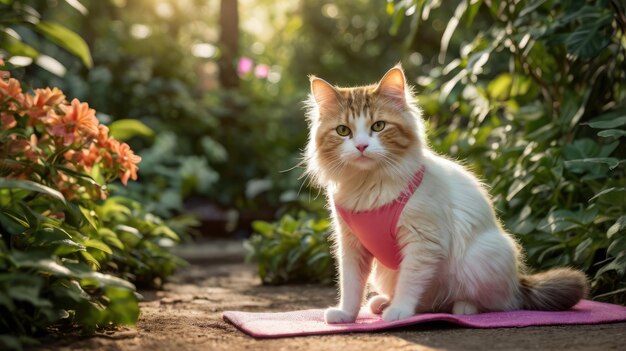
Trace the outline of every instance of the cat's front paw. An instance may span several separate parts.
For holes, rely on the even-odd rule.
[[[409,308],[398,306],[391,305],[383,311],[382,317],[385,322],[391,322],[408,318],[415,314],[415,308]]]
[[[328,308],[324,314],[325,320],[327,324],[351,323],[356,320],[356,314],[348,312],[338,308]]]

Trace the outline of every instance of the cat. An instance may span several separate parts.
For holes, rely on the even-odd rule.
[[[376,294],[368,302],[369,309],[389,322],[426,312],[441,312],[464,314],[521,309],[546,310],[566,310],[588,294],[587,278],[582,272],[568,268],[559,268],[532,275],[527,274],[519,245],[502,227],[495,215],[488,192],[478,179],[461,165],[435,153],[428,147],[420,108],[415,103],[401,66],[397,65],[388,71],[377,84],[352,88],[338,88],[315,76],[310,77],[311,93],[307,102],[308,140],[304,154],[306,172],[317,185],[325,190],[334,228],[334,254],[338,263],[339,281],[339,305],[325,310],[325,322],[330,323],[353,323],[361,307],[367,282]]]

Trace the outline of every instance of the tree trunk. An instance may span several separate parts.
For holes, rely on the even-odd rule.
[[[219,67],[219,77],[222,87],[228,89],[237,88],[239,84],[239,78],[235,66],[235,61],[238,55],[239,35],[239,27],[238,4],[238,0],[221,0],[220,15],[220,46],[222,53],[218,63]]]

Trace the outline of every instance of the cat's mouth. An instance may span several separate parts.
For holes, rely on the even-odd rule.
[[[355,161],[360,162],[366,162],[373,161],[373,158],[370,157],[362,154],[355,159]]]

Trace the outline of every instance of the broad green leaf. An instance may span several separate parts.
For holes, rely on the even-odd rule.
[[[92,58],[87,44],[79,35],[60,24],[46,21],[41,21],[35,25],[35,29],[42,33],[46,37],[53,42],[73,54],[80,58],[87,68],[91,68],[93,64]]]
[[[614,270],[620,275],[624,275],[626,272],[626,252],[622,252],[609,263],[605,265],[597,271],[596,276],[597,277],[601,276],[604,273],[609,271]]]
[[[17,262],[17,266],[21,268],[34,268],[42,271],[48,273],[58,276],[69,276],[73,273],[66,267],[51,259],[41,259],[43,260],[29,261],[23,261]]]
[[[565,167],[571,170],[578,170],[580,166],[594,165],[603,164],[608,165],[611,170],[615,169],[621,162],[619,159],[611,157],[604,157],[600,158],[589,158],[574,160],[564,161]]]
[[[596,194],[591,198],[588,200],[591,201],[608,193],[614,192],[615,191],[622,192],[626,191],[626,188],[622,188],[613,187],[606,189]]]
[[[617,219],[617,221],[608,229],[607,234],[607,238],[611,239],[615,234],[626,228],[626,216],[622,216]]]
[[[171,239],[175,241],[180,241],[180,239],[178,235],[170,228],[169,227],[164,225],[159,225],[161,226],[156,227],[153,232],[153,235],[158,236],[163,236]]]
[[[104,252],[108,254],[112,254],[113,253],[110,247],[105,244],[99,240],[95,239],[88,239],[82,242],[82,244],[86,247],[97,249]]]
[[[88,13],[88,11],[86,7],[78,0],[65,0],[65,2],[77,11],[82,15],[87,15]]]
[[[54,253],[58,256],[63,256],[67,255],[71,253],[80,252],[81,254],[86,253],[84,246],[70,239],[63,239],[61,240],[56,240],[49,243],[50,246],[55,246]]]
[[[0,37],[2,40],[4,45],[3,49],[10,53],[12,57],[13,56],[22,56],[32,58],[36,58],[39,56],[39,52],[37,50],[25,43],[4,32],[0,31]]]
[[[134,119],[121,119],[114,122],[109,125],[110,135],[116,139],[122,141],[126,141],[134,137],[138,136],[148,138],[154,137],[154,131],[142,122],[138,120]]]
[[[625,130],[613,129],[607,129],[609,130],[604,130],[597,133],[598,136],[603,137],[621,137],[626,136],[626,132]]]
[[[570,33],[565,40],[565,45],[569,54],[575,59],[587,59],[592,57],[604,48],[610,43],[611,37],[605,33],[613,18],[613,14],[608,11],[601,12],[594,9],[595,11],[583,14],[578,18],[582,21],[582,25],[577,26],[574,32]]]
[[[80,251],[80,254],[84,259],[92,268],[96,269],[100,269],[100,262],[95,258],[89,252],[85,251]]]
[[[487,87],[487,91],[492,98],[496,100],[504,100],[508,98],[513,78],[512,78],[511,74],[507,73],[502,73],[494,79],[490,81]]]
[[[517,179],[513,182],[509,188],[506,198],[507,201],[511,201],[516,195],[530,183],[531,183],[534,177],[530,176],[524,179]]]
[[[255,232],[263,235],[267,237],[271,236],[274,230],[274,226],[270,223],[263,221],[261,221],[257,220],[252,223],[252,227]]]
[[[580,261],[584,259],[586,259],[587,258],[582,256],[587,254],[588,247],[589,248],[593,243],[593,239],[589,238],[584,239],[579,245],[578,244],[575,250],[574,260],[576,261]]]
[[[125,288],[131,290],[135,291],[135,286],[131,283],[127,281],[111,275],[105,274],[98,272],[83,272],[85,273],[80,273],[79,277],[81,278],[81,286],[85,287],[88,286],[93,286],[101,288],[109,286]]]
[[[525,2],[529,4],[528,5],[520,11],[519,15],[518,15],[520,18],[532,13],[539,7],[544,3],[547,1],[545,0],[533,0],[535,1],[531,1]]]
[[[111,246],[115,247],[123,251],[125,247],[123,243],[118,238],[116,233],[110,229],[105,227],[98,229],[98,232],[104,242]]]
[[[607,253],[612,256],[616,256],[621,252],[625,251],[626,249],[626,235],[614,237],[611,243],[608,247],[607,249]]]
[[[104,290],[107,297],[110,301],[107,307],[107,320],[114,323],[133,325],[136,323],[139,316],[139,305],[133,289],[127,287],[107,286]]]
[[[61,201],[65,204],[65,199],[61,193],[56,190],[35,182],[27,180],[20,180],[14,179],[0,178],[0,188],[17,189],[21,189],[38,192],[54,198]]]
[[[619,116],[607,120],[603,120],[591,121],[587,123],[586,124],[593,128],[598,129],[609,129],[618,127],[626,125],[626,116]]]

